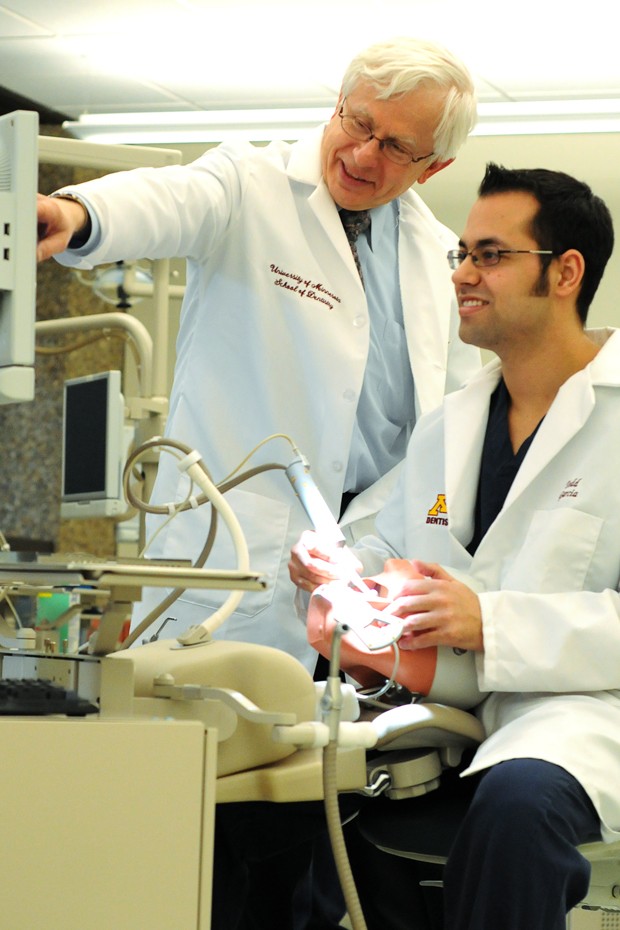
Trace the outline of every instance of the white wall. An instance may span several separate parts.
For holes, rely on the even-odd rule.
[[[620,240],[620,134],[591,134],[587,135],[555,135],[470,138],[453,164],[419,188],[419,192],[440,220],[460,234],[484,173],[486,163],[492,161],[510,168],[529,168],[540,167],[564,171],[589,184],[595,193],[606,202],[613,216],[617,240]],[[593,326],[610,325],[620,326],[620,308],[617,296],[620,292],[620,243],[612,255],[589,315],[588,324]]]

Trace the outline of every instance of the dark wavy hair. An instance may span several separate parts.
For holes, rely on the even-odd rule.
[[[550,250],[557,256],[572,248],[582,253],[585,263],[585,271],[577,302],[577,308],[581,321],[585,323],[589,309],[614,246],[614,230],[610,212],[603,200],[592,192],[588,185],[562,172],[545,169],[509,169],[489,162],[478,192],[480,197],[509,192],[523,192],[532,194],[539,203],[539,209],[533,220],[531,232],[540,249]],[[540,256],[543,279],[554,256]]]

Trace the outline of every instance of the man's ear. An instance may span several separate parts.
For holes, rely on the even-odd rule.
[[[344,94],[341,88],[339,95],[333,114],[330,117],[330,121],[334,119],[338,115],[341,108],[344,102]]]
[[[437,161],[431,164],[420,176],[417,180],[417,184],[423,184],[435,174],[447,167],[456,159],[453,158],[443,162]]]
[[[562,296],[570,296],[580,289],[585,269],[585,261],[582,253],[574,249],[570,249],[558,257],[559,265],[559,276],[556,281],[556,288],[558,293]]]

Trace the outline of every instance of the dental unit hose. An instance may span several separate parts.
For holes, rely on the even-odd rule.
[[[177,463],[178,470],[186,472],[192,481],[201,489],[224,520],[232,538],[237,559],[237,568],[242,571],[249,571],[249,554],[244,534],[232,509],[220,492],[210,479],[201,464],[200,454],[194,450]],[[177,638],[182,645],[193,645],[210,640],[212,633],[216,631],[234,611],[244,595],[242,590],[233,590],[223,604],[207,619],[197,626],[192,626]]]

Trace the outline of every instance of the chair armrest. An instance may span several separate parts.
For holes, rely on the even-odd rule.
[[[371,722],[377,734],[377,750],[386,751],[405,749],[435,747],[440,748],[456,746],[463,748],[480,744],[485,737],[484,730],[479,720],[472,714],[463,710],[439,704],[408,704],[395,707],[379,714]]]

